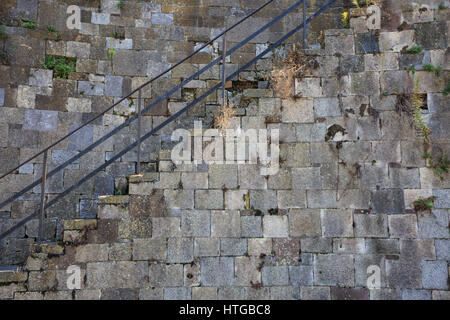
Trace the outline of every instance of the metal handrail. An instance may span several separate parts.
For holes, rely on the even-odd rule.
[[[334,4],[337,0],[331,0],[325,5],[295,28],[282,37],[277,41],[229,76],[222,78],[222,83],[219,83],[194,100],[185,107],[148,132],[143,136],[138,135],[138,140],[116,154],[110,159],[58,195],[46,204],[46,207],[51,207],[63,197],[77,188],[82,184],[89,180],[99,172],[104,169],[134,148],[139,146],[141,142],[147,139],[171,122],[175,120],[195,105],[220,88],[225,86],[225,82],[231,80],[244,70],[278,46],[298,31],[303,28],[324,11]],[[142,113],[147,111],[163,100],[167,98],[177,90],[196,77],[222,60],[225,67],[225,58],[272,25],[297,7],[302,4],[303,0],[300,0],[277,17],[228,51],[224,52],[221,58],[216,59],[174,88],[168,91],[154,102],[145,108]],[[41,213],[41,221],[43,218],[42,205],[40,209],[36,210],[33,214],[22,220],[14,226],[0,235],[0,241],[11,233],[28,222],[37,215]],[[88,152],[137,118],[138,117],[134,116],[115,129],[86,148],[83,152],[83,154]],[[79,153],[49,173],[46,177],[49,177],[72,162],[82,156]],[[22,190],[28,189],[29,190],[41,182],[45,183],[45,175],[43,177]],[[10,202],[18,198],[14,196],[0,204],[0,208]],[[226,32],[221,35],[225,36]]]
[[[218,39],[228,32],[235,28],[237,26],[242,23],[274,1],[275,0],[270,0],[265,3],[237,22],[223,31],[206,43],[201,46],[196,50],[167,69],[151,79],[141,85],[101,112],[72,131],[49,146],[43,149],[16,167],[1,175],[0,180],[19,169],[21,167],[30,161],[36,158],[45,152],[49,150],[81,129],[94,121],[115,107],[135,93],[142,90],[142,89],[156,80],[160,78],[165,74],[171,71],[180,65],[188,60]],[[2,207],[0,204],[0,208]]]
[[[209,69],[216,64],[221,61],[221,58],[217,58],[201,69],[189,77],[185,79],[179,84],[165,93],[148,106],[137,115],[134,115],[129,118],[123,123],[115,128],[98,140],[87,147],[81,152],[78,153],[71,158],[48,173],[46,177],[51,177],[59,171],[80,158],[87,153],[105,141],[135,120],[143,113],[148,111],[169,97],[179,89]],[[230,55],[258,35],[280,20],[299,6],[300,6],[303,0],[300,0],[270,22],[256,31],[227,52],[226,56]],[[42,178],[40,178],[21,190],[21,191],[12,196],[6,200],[0,203],[0,208],[1,208],[15,200],[42,182]]]

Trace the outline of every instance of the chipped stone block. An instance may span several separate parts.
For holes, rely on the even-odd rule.
[[[380,33],[380,49],[382,52],[387,51],[400,52],[404,47],[409,48],[414,42],[414,30],[406,30],[399,32],[384,32]]]
[[[166,200],[168,209],[193,209],[194,207],[194,191],[192,190],[164,190],[164,196]]]
[[[230,210],[241,210],[246,209],[246,197],[248,197],[248,190],[228,190],[226,191],[225,192],[225,209]]]
[[[248,286],[255,285],[261,282],[261,271],[258,269],[260,264],[260,259],[256,257],[250,257],[243,256],[241,257],[235,257],[235,276],[236,278],[234,284],[236,286]]]
[[[215,189],[220,189],[225,188],[229,189],[236,188],[238,184],[237,167],[236,165],[210,165],[208,168],[209,187]]]

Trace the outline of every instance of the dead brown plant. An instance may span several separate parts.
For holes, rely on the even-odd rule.
[[[223,104],[216,114],[214,121],[214,127],[219,130],[223,133],[226,129],[230,129],[231,123],[231,118],[236,114],[236,110],[232,102],[228,102],[225,104]]]
[[[294,97],[294,82],[296,78],[300,78],[312,70],[317,68],[318,64],[314,56],[305,55],[302,50],[300,44],[294,44],[288,52],[286,57],[277,62],[273,70],[270,75],[273,89],[279,97],[286,99]]]

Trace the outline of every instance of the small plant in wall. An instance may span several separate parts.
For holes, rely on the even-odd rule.
[[[123,1],[119,0],[117,4],[117,6],[120,10],[121,9],[124,7],[125,3]]]
[[[442,92],[444,96],[446,96],[450,94],[450,83],[447,83],[446,88],[442,91],[444,92]]]
[[[22,20],[22,18],[19,23],[19,25],[23,27],[31,30],[35,30],[37,28],[37,24],[33,21]]]
[[[415,81],[414,90],[412,97],[412,101],[414,125],[418,136],[423,140],[425,144],[429,144],[430,140],[431,129],[429,129],[424,117],[422,107],[422,101],[419,96],[418,92],[419,84],[419,78],[417,77]]]
[[[442,67],[438,66],[440,67],[435,67],[435,66],[431,64],[428,64],[424,65],[424,67],[425,71],[429,72],[433,72],[437,75],[435,76],[440,76],[440,75],[442,71]]]
[[[113,63],[114,55],[115,57],[116,51],[113,49],[109,49],[108,51],[108,55],[110,59],[111,64]]]
[[[431,211],[434,207],[434,202],[436,199],[437,198],[433,196],[425,199],[424,199],[421,197],[420,197],[416,200],[413,203],[414,209],[416,212],[427,211]]]
[[[416,44],[415,43],[412,47],[407,50],[407,53],[410,54],[417,54],[422,52],[422,47]]]
[[[441,181],[444,180],[444,175],[448,173],[449,171],[450,165],[450,161],[447,156],[448,155],[444,152],[443,151],[437,162],[435,162],[430,154],[426,153],[423,155],[424,159],[428,161],[429,166],[428,167],[433,170],[436,175],[440,177]]]
[[[49,55],[47,55],[45,61],[46,62],[41,62],[41,66],[46,69],[53,70],[54,72],[54,76],[57,78],[68,79],[70,73],[75,72],[76,66],[76,61],[72,59],[70,59],[63,57],[57,57]]]
[[[349,12],[343,12],[342,15],[342,23],[344,28],[350,28],[350,17]]]

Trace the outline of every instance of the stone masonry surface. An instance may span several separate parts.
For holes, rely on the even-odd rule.
[[[341,14],[352,1],[340,2],[309,26],[307,54],[316,60],[319,66],[296,79],[292,99],[281,98],[270,86],[269,76],[276,58],[286,56],[289,44],[273,51],[227,85],[227,95],[238,110],[231,121],[244,128],[280,129],[280,171],[274,176],[260,176],[258,165],[175,165],[170,159],[172,131],[177,128],[193,128],[193,121],[201,119],[205,128],[211,127],[221,99],[216,93],[142,144],[143,174],[135,175],[136,151],[127,154],[56,205],[47,209],[44,227],[47,244],[36,244],[38,220],[32,220],[0,243],[0,266],[20,266],[18,271],[0,271],[0,299],[375,299],[449,299],[449,235],[450,181],[448,172],[438,176],[423,157],[423,145],[411,122],[412,116],[400,110],[398,102],[412,91],[421,100],[426,123],[432,131],[430,147],[431,158],[449,152],[450,102],[443,93],[449,82],[449,10],[431,0],[418,7],[407,1],[382,1],[382,30],[370,31],[360,25],[366,11],[352,9],[349,29],[342,27]],[[257,6],[260,1],[184,1],[180,0],[126,1],[120,10],[114,0],[68,1],[34,0],[9,0],[0,6],[1,23],[7,35],[4,48],[16,50],[0,63],[0,175],[97,114],[119,98],[186,55]],[[49,180],[46,190],[49,200],[136,140],[136,125],[131,125]],[[104,115],[50,152],[50,171],[136,113],[137,94]],[[143,117],[143,129],[149,131],[220,81],[219,66],[178,91]],[[221,45],[217,42],[142,92],[145,105],[221,54]],[[298,11],[229,57],[227,68],[234,71],[302,20]],[[31,213],[39,205],[39,186],[0,211],[0,234]],[[0,202],[41,176],[43,158],[37,158],[0,183]],[[261,26],[294,2],[279,0],[277,8],[266,9],[228,36],[230,47],[252,31],[248,29]],[[65,80],[40,66],[46,55],[76,59],[76,70]],[[81,30],[67,31],[65,11],[70,2],[82,7]],[[81,289],[68,289],[66,268],[74,264],[81,268]],[[380,271],[380,288],[368,288],[369,266],[377,266]],[[435,196],[433,209],[414,211],[414,200]],[[36,21],[37,27],[34,31],[19,25],[18,20]],[[427,63],[442,68],[438,74],[424,70]],[[407,53],[415,43],[421,47],[421,53]],[[345,130],[334,135],[328,133],[338,125]],[[315,10],[327,1],[314,1]],[[56,32],[48,32],[47,25],[55,26]],[[300,32],[290,42],[302,40]],[[108,50],[115,50],[114,58],[110,57]]]

